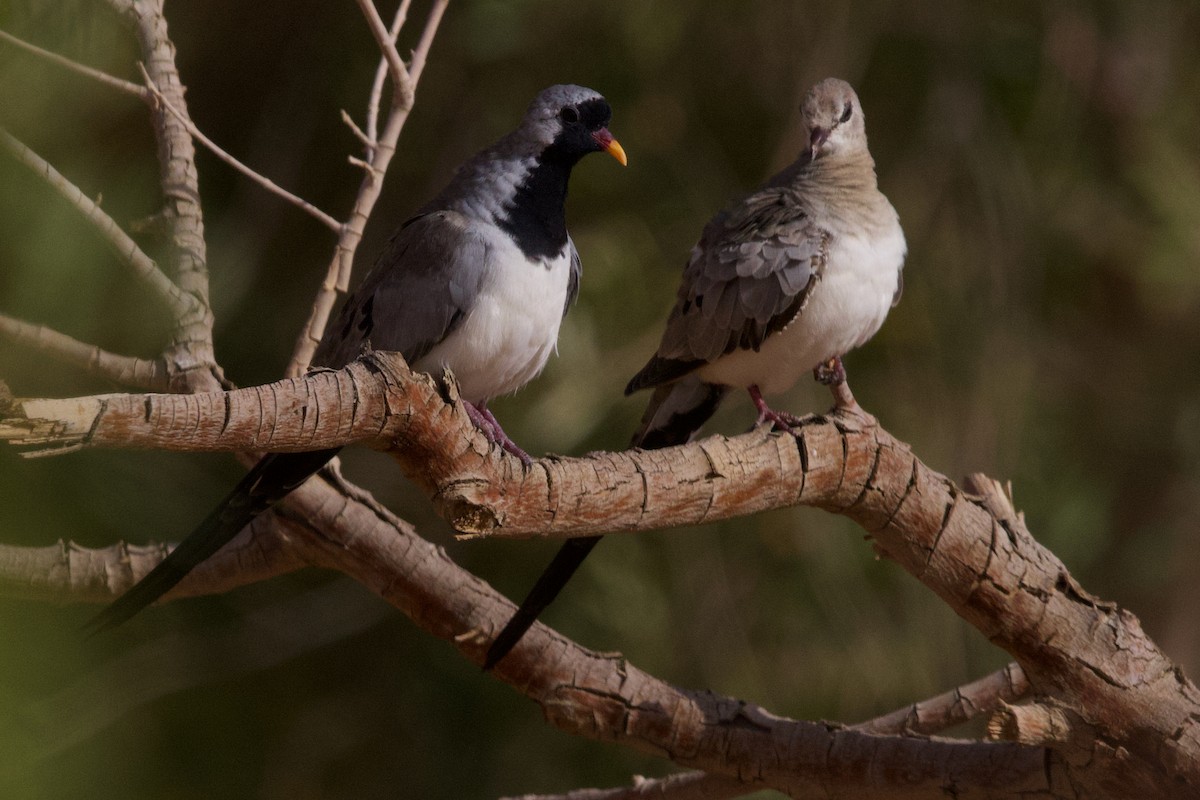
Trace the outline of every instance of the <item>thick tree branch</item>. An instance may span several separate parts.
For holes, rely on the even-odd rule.
[[[198,394],[102,395],[66,400],[11,400],[7,410],[0,409],[0,440],[8,439],[18,446],[124,446],[139,448],[236,452],[251,450],[307,450],[359,441],[388,442],[390,429],[405,425],[405,414],[391,414],[381,403],[381,390],[394,375],[376,371],[377,357],[337,371],[322,371],[299,378],[251,388]],[[422,382],[430,395],[437,397],[431,379]]]
[[[456,526],[474,531],[563,536],[650,528],[726,517],[792,504],[811,505],[848,516],[871,532],[875,546],[931,588],[965,619],[1017,659],[1040,699],[1072,710],[1101,733],[1086,754],[1067,749],[1078,784],[1175,793],[1200,786],[1200,693],[1143,633],[1134,615],[1094,599],[1073,581],[1063,564],[1034,540],[999,490],[982,497],[968,494],[915,458],[909,448],[878,427],[859,429],[856,417],[811,417],[792,435],[759,431],[730,439],[715,437],[677,448],[539,461],[526,470],[514,459],[495,455],[461,412],[428,378],[413,377],[393,355],[375,354],[345,371],[319,373],[306,380],[223,395],[101,397],[73,405],[87,410],[72,420],[61,414],[45,423],[46,406],[18,400],[3,433],[37,444],[83,443],[158,446],[186,436],[197,449],[261,447],[280,449],[325,447],[350,439],[394,439],[393,456]],[[513,665],[545,660],[547,643],[530,634],[510,655]],[[586,661],[572,666],[572,675],[591,668]]]
[[[1047,764],[1039,748],[998,749],[988,744],[871,736],[833,725],[798,722],[779,718],[753,705],[707,692],[690,692],[672,687],[634,667],[621,657],[591,653],[538,623],[493,674],[539,703],[548,720],[565,731],[662,755],[677,763],[741,778],[756,788],[772,787],[796,797],[919,798],[949,787],[964,794],[970,786],[983,798],[1052,797],[1047,776],[1061,776],[1061,767]],[[286,513],[309,521],[319,534],[329,561],[398,607],[424,630],[452,644],[476,664],[481,662],[491,635],[500,629],[514,607],[483,581],[454,564],[443,550],[417,536],[411,527],[376,504],[346,494],[326,482],[312,480],[285,501]]]
[[[661,779],[650,779],[636,775],[631,786],[606,789],[577,789],[564,794],[544,795],[524,795],[506,798],[501,800],[726,800],[744,796],[757,790],[739,781],[726,776],[697,772],[689,772],[669,776]]]

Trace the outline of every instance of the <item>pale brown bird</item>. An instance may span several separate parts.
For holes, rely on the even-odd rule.
[[[731,388],[748,389],[759,419],[788,430],[798,417],[769,408],[763,396],[787,391],[807,371],[834,387],[837,404],[857,407],[846,386],[841,357],[871,339],[900,297],[906,244],[895,209],[878,189],[874,162],[868,149],[863,112],[857,94],[847,82],[831,78],[814,85],[801,105],[807,145],[795,162],[708,222],[684,269],[676,301],[657,352],[626,387],[626,394],[645,388],[656,388],[632,444],[650,449],[688,442]],[[601,537],[569,539],[487,654],[488,667],[502,658],[551,602]]]

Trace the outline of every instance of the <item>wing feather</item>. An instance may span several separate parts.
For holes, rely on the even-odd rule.
[[[714,217],[706,227],[685,268],[681,285],[657,354],[631,382],[630,387],[654,386],[678,378],[683,364],[693,370],[737,349],[759,349],[766,338],[789,324],[802,309],[824,268],[830,234],[814,225],[802,201],[789,186],[768,185]],[[674,365],[672,369],[663,369],[664,362]]]
[[[361,284],[346,300],[335,323],[330,326],[317,351],[314,365],[339,368],[358,356],[365,343],[375,349],[400,351],[409,363],[414,363],[455,329],[475,301],[488,272],[489,250],[484,239],[466,217],[453,211],[440,211],[413,217],[394,234]]]

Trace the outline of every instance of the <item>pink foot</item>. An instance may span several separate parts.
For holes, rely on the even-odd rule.
[[[533,459],[507,435],[492,413],[482,404],[477,406],[469,402],[465,402],[468,413],[475,425],[482,430],[491,442],[498,444],[503,448],[520,459],[525,466],[532,465]]]
[[[759,414],[756,425],[761,424],[766,421],[770,421],[776,429],[794,434],[793,429],[803,423],[801,418],[786,412],[779,412],[770,408],[762,396],[757,385],[752,385],[748,389],[751,398]]]

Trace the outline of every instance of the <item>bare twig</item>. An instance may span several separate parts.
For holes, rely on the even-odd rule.
[[[43,325],[35,325],[0,313],[0,334],[39,352],[84,369],[90,373],[130,387],[153,391],[161,391],[167,389],[167,374],[162,362],[115,354],[96,346],[85,343]]]
[[[373,79],[367,107],[365,138],[366,142],[365,155],[368,160],[372,159],[378,138],[378,118],[384,82],[388,73],[389,62],[387,56],[382,53]],[[406,21],[411,0],[403,0],[398,7],[389,31],[389,41],[394,45],[401,29]]]
[[[159,102],[185,126],[191,136],[201,143],[223,161],[239,172],[267,190],[304,211],[327,227],[335,233],[341,233],[342,224],[328,214],[307,201],[284,189],[240,161],[223,149],[201,131],[190,118],[184,115],[171,104],[156,87],[143,65],[139,64],[148,90],[152,95]]]
[[[980,679],[934,697],[852,726],[858,730],[875,734],[933,734],[981,715],[992,713],[1004,705],[1025,697],[1031,690],[1029,682],[1020,666],[1014,662]]]
[[[416,47],[414,51],[409,74],[413,84],[414,91],[425,67],[435,34],[450,0],[435,0],[430,11],[428,20]]]
[[[194,311],[196,301],[175,285],[106,212],[52,166],[4,129],[0,127],[0,143],[22,163],[38,174],[76,208],[102,235],[111,247],[164,302],[177,318],[186,317]]]
[[[149,92],[143,87],[137,84],[108,74],[104,72],[34,45],[0,29],[0,41],[5,41],[32,54],[36,55],[56,65],[101,83],[117,90],[134,96],[145,102],[150,98]]]
[[[395,45],[395,38],[384,24],[375,5],[373,0],[356,0],[363,15],[366,20],[386,62],[393,87],[393,104],[411,108],[415,88],[409,76],[409,71]]]
[[[381,135],[375,147],[347,222],[343,228],[325,277],[316,295],[308,318],[299,335],[285,374],[290,377],[298,376],[306,370],[328,323],[339,293],[348,291],[354,257],[368,221],[382,189],[384,176],[395,153],[397,143],[412,106],[412,94],[406,103],[394,100]],[[449,0],[435,0],[428,17],[414,56],[414,70],[407,78],[413,93]],[[378,39],[381,49],[395,51],[395,45],[387,41],[388,30],[383,30],[383,37]],[[366,14],[379,18],[370,0],[359,0]]]
[[[365,150],[369,152],[373,145],[372,139],[354,121],[350,114],[343,109],[340,113],[343,123],[347,125],[355,136],[363,146]]]

